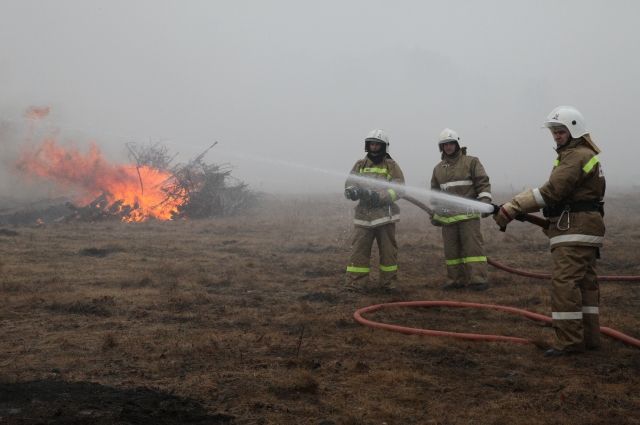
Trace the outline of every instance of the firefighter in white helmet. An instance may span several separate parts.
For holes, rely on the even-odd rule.
[[[524,191],[502,206],[494,218],[500,227],[504,227],[519,214],[542,210],[551,223],[545,233],[549,237],[552,257],[552,316],[555,333],[555,341],[551,348],[545,352],[545,356],[553,357],[600,348],[599,323],[599,288],[595,264],[605,235],[603,199],[605,192],[605,180],[600,162],[597,155],[600,151],[590,136],[581,113],[573,106],[560,106],[551,111],[543,126],[549,129],[556,144],[557,157],[548,181],[538,188]]]
[[[480,214],[453,211],[434,202],[434,214],[431,219],[432,224],[442,227],[442,233],[447,274],[447,281],[442,290],[468,289],[481,291],[488,289],[487,274],[487,259],[484,253],[482,235],[480,225]],[[434,168],[431,180],[431,190],[447,192],[449,194],[490,203],[492,199],[490,180],[479,158],[466,155],[466,147],[460,147],[460,138],[454,130],[446,128],[440,134],[438,144],[441,155],[441,161]]]
[[[399,208],[396,202],[402,194],[401,187],[404,183],[404,177],[401,168],[389,155],[389,137],[383,129],[373,129],[364,141],[366,156],[355,163],[345,183],[345,198],[358,202],[355,208],[354,220],[354,232],[350,259],[346,269],[345,289],[350,290],[361,290],[368,281],[370,272],[370,258],[373,241],[377,241],[379,253],[379,282],[382,289],[393,290],[397,279],[397,258],[398,250],[395,236],[396,230],[396,223],[399,219]]]

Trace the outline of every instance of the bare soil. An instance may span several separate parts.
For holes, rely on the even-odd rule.
[[[397,234],[400,252],[400,294],[388,295],[375,290],[373,283],[355,295],[341,291],[350,242],[352,204],[336,197],[272,197],[247,216],[210,220],[129,224],[106,222],[0,228],[0,424],[537,424],[640,424],[640,350],[605,337],[602,350],[549,360],[536,345],[476,342],[404,335],[360,326],[351,317],[358,307],[397,300],[458,300],[509,305],[549,315],[549,283],[490,269],[491,288],[484,292],[443,292],[444,265],[440,233],[417,208],[404,202]],[[508,335],[551,341],[553,330],[529,320],[499,312],[440,308],[384,310],[371,316],[377,320],[424,328]],[[608,235],[600,263],[600,274],[640,275],[640,201],[636,195],[609,198],[607,216]],[[491,220],[483,221],[488,255],[509,265],[547,272],[550,260],[545,236],[531,224],[515,223],[502,235]],[[640,283],[602,282],[601,324],[639,338]]]

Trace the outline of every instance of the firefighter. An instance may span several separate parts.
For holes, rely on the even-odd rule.
[[[433,203],[435,213],[431,217],[432,224],[442,227],[442,233],[447,274],[447,281],[442,290],[470,289],[480,291],[487,289],[487,259],[484,253],[480,222],[480,214],[452,211],[444,207],[439,207],[437,201]],[[446,128],[440,134],[438,145],[442,160],[434,168],[431,181],[431,190],[442,191],[458,196],[491,203],[492,198],[489,178],[478,158],[466,155],[466,147],[460,147],[460,138],[454,130]]]
[[[551,293],[552,321],[555,332],[555,340],[550,349],[545,352],[546,357],[556,357],[591,349],[598,349],[600,345],[599,322],[599,288],[596,271],[596,262],[605,235],[603,199],[605,192],[605,178],[597,155],[600,151],[588,132],[582,114],[572,106],[559,106],[550,113],[543,125],[550,130],[556,145],[557,156],[549,179],[541,187],[524,191],[502,206],[494,217],[499,226],[504,227],[519,214],[542,210],[551,223],[544,233],[549,237],[552,260],[552,288]]]
[[[396,223],[399,219],[399,208],[396,202],[402,194],[399,186],[404,184],[404,178],[401,168],[389,155],[389,137],[383,129],[373,129],[364,141],[366,156],[355,163],[345,183],[345,198],[358,202],[355,208],[354,223],[354,233],[350,258],[346,271],[346,289],[351,291],[360,289],[369,281],[371,249],[375,238],[379,251],[379,283],[382,289],[394,291],[398,267],[397,260]]]

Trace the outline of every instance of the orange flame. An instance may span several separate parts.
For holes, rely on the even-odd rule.
[[[31,175],[50,180],[61,186],[81,190],[77,202],[87,204],[103,193],[111,207],[119,205],[122,212],[127,211],[123,216],[123,221],[143,221],[149,218],[155,218],[161,220],[170,220],[186,200],[186,196],[168,197],[164,189],[172,179],[171,173],[147,166],[123,165],[114,165],[105,160],[97,146],[93,143],[86,155],[74,148],[65,149],[56,144],[54,139],[48,137],[36,151],[24,151],[17,164],[18,169]]]

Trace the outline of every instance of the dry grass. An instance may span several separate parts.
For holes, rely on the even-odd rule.
[[[88,382],[124,392],[143,387],[158,394],[173,395],[195,402],[207,416],[173,416],[174,423],[303,424],[425,424],[640,423],[640,350],[606,339],[602,350],[579,357],[544,360],[536,347],[497,343],[479,343],[401,335],[359,326],[351,318],[357,307],[392,300],[378,293],[346,296],[339,291],[349,250],[351,204],[334,198],[317,197],[302,199],[270,199],[251,216],[215,220],[132,224],[65,224],[7,229],[0,233],[0,338],[0,389],[44,382],[73,386]],[[445,279],[440,234],[417,208],[403,203],[403,219],[398,228],[402,299],[419,300],[453,299],[510,305],[549,314],[548,283],[490,270],[492,288],[484,293],[443,293],[437,288]],[[375,318],[406,325],[551,339],[551,329],[498,312],[437,309],[405,309],[379,312]],[[639,200],[612,199],[606,219],[609,235],[601,263],[602,274],[640,274],[638,215]],[[545,271],[550,263],[545,236],[530,226],[516,222],[505,235],[496,231],[487,219],[484,226],[488,254],[513,266]],[[104,411],[122,409],[116,402],[94,406],[92,420],[83,422],[70,399],[61,414],[49,405],[0,399],[0,423],[62,422],[67,423],[146,423],[141,416],[127,419]],[[602,283],[602,322],[638,338],[639,283]]]

